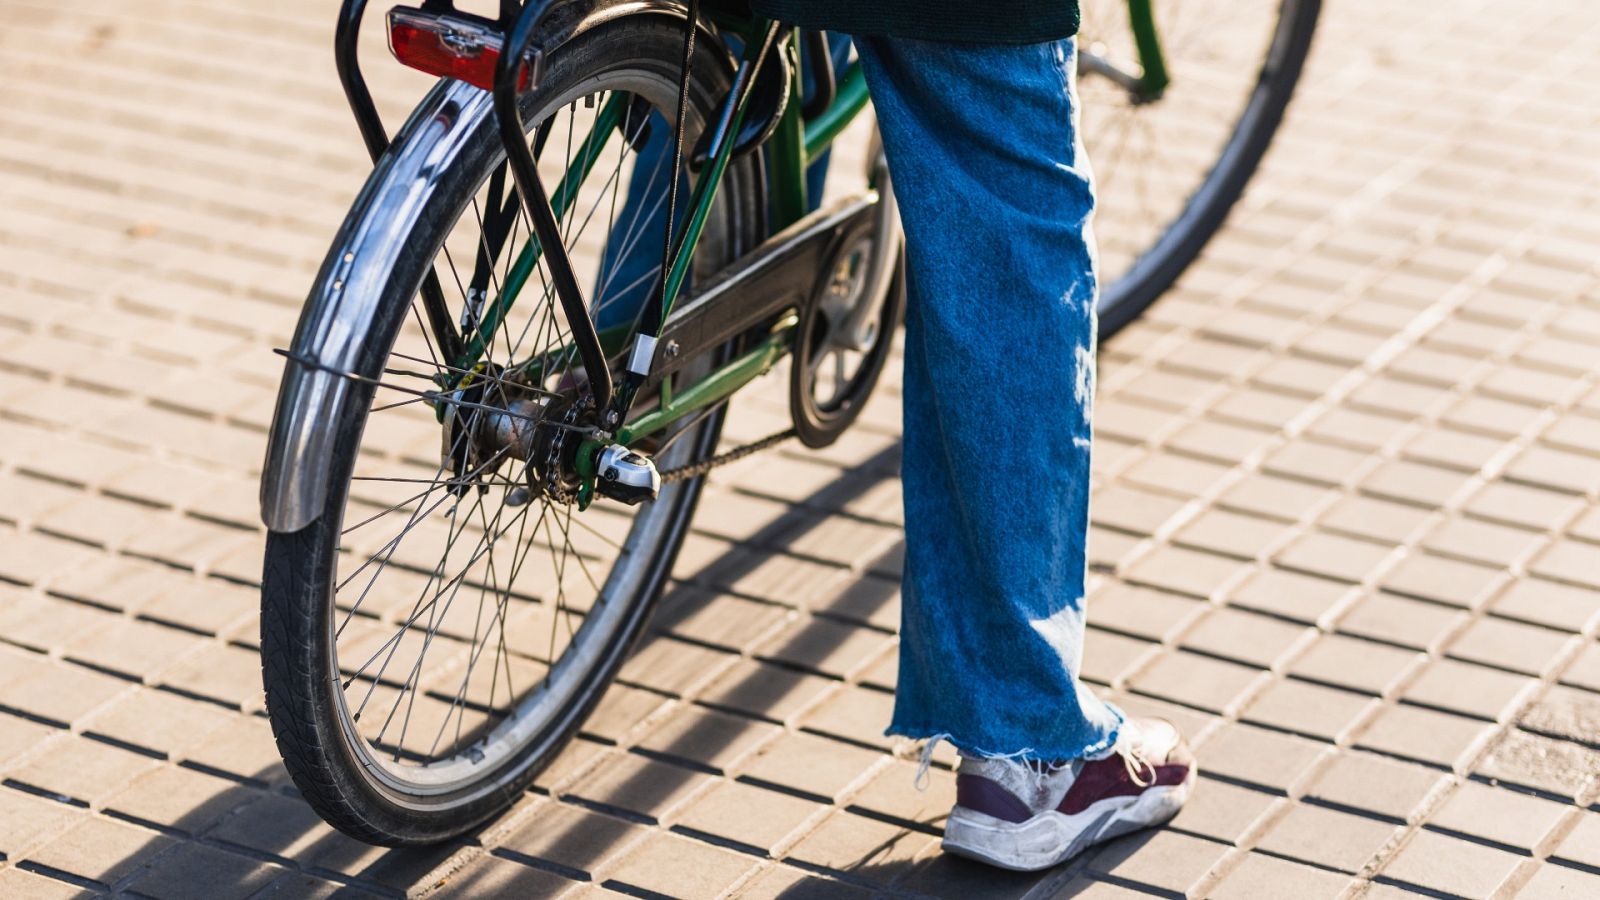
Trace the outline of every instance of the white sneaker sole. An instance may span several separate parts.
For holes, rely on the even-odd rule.
[[[1016,824],[957,805],[948,818],[942,845],[946,851],[1006,869],[1018,871],[1038,871],[1062,863],[1091,846],[1140,829],[1162,825],[1174,818],[1190,795],[1197,773],[1193,768],[1183,783],[1149,789],[1136,796],[1108,799],[1071,816],[1051,809]]]

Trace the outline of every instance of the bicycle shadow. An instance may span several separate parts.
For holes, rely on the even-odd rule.
[[[479,854],[485,834],[504,825],[494,821],[455,841],[433,848],[383,849],[363,844],[328,827],[293,790],[281,764],[275,763],[245,778],[229,775],[234,785],[204,798],[179,819],[161,824],[112,809],[112,814],[164,833],[101,867],[96,880],[36,865],[39,870],[95,891],[129,891],[163,897],[300,896],[312,893],[343,895],[410,895],[427,892],[444,882],[451,895],[471,896],[492,890],[470,863]],[[704,587],[731,584],[771,559],[781,547],[828,523],[826,518],[898,474],[899,443],[895,442],[802,500],[735,545],[733,551],[679,577],[636,653],[669,638],[672,628],[700,609],[702,599],[715,595]],[[619,820],[615,834],[596,834],[593,828],[571,828],[544,837],[550,856],[577,870],[562,874],[581,880],[592,877],[593,868],[610,856],[628,823]],[[873,574],[858,578],[833,600],[848,602],[850,619],[864,620],[896,600],[898,581]],[[645,806],[667,797],[703,772],[661,765],[620,785],[619,790]],[[727,686],[718,703],[746,710],[771,710],[793,690],[783,682],[749,677]],[[790,633],[770,650],[775,653],[829,639],[822,620],[813,620]],[[652,749],[655,753],[690,760],[707,749],[706,735],[692,733]],[[522,896],[541,896],[540,869],[528,869],[528,883],[516,886]],[[898,540],[882,557],[892,560],[901,550]],[[227,774],[181,763],[177,764],[210,775]],[[538,799],[531,796],[518,803],[521,809]]]

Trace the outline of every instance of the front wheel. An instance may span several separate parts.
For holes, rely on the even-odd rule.
[[[432,843],[459,834],[510,806],[571,737],[614,677],[664,585],[697,501],[699,481],[669,483],[655,501],[631,508],[602,500],[581,511],[573,501],[569,451],[585,435],[587,382],[511,181],[486,94],[444,81],[408,125],[352,211],[320,279],[372,263],[355,257],[349,237],[396,226],[390,211],[415,199],[416,186],[393,173],[423,171],[432,189],[370,299],[379,311],[360,341],[357,369],[369,374],[317,428],[326,434],[333,474],[321,514],[299,532],[269,534],[263,583],[262,656],[269,715],[287,768],[307,800],[329,823],[364,841],[388,845]],[[598,26],[550,53],[540,84],[522,98],[523,117],[567,245],[596,317],[632,319],[615,308],[637,301],[658,273],[670,155],[646,152],[677,112],[682,22],[637,15]],[[729,168],[693,264],[699,278],[727,264],[760,240],[763,206],[757,165],[747,159]],[[454,323],[485,346],[470,372],[442,357],[435,327],[418,295],[428,272],[436,274]],[[691,147],[728,89],[729,65],[703,41],[690,90],[687,142]],[[654,455],[663,469],[690,464],[713,452],[721,418],[697,418],[662,437]],[[447,116],[477,117],[448,159],[436,135]],[[689,362],[677,377],[693,380],[716,361]],[[520,298],[506,310],[496,302],[520,281]],[[312,298],[335,296],[340,284],[329,281]]]
[[[1084,140],[1094,165],[1099,196],[1095,224],[1101,259],[1100,334],[1106,338],[1133,320],[1174,283],[1219,228],[1257,168],[1278,127],[1301,74],[1319,15],[1321,0],[1185,0],[1181,3],[1152,3],[1172,83],[1158,100],[1142,97],[1123,82],[1139,70],[1127,0],[1084,0],[1078,45]]]

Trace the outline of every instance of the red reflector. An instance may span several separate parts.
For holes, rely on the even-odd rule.
[[[433,75],[458,79],[486,90],[493,88],[502,43],[500,35],[492,29],[478,23],[396,7],[389,14],[389,43],[393,55],[404,65]],[[527,89],[531,80],[530,68],[525,61],[519,71],[518,90]]]

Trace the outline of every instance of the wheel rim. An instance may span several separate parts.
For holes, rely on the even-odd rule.
[[[485,451],[465,464],[447,451],[461,444],[418,396],[378,389],[374,394],[339,520],[329,623],[329,664],[339,679],[332,692],[347,743],[372,781],[399,802],[420,806],[464,802],[516,774],[518,757],[569,714],[637,611],[635,599],[648,589],[650,551],[668,536],[687,485],[668,485],[659,500],[632,511],[602,501],[586,512],[528,490],[533,460],[522,445]],[[583,187],[563,195],[557,181],[584,147],[585,122],[607,109],[611,97],[643,96],[656,111],[671,109],[678,94],[672,72],[617,69],[550,98],[527,121],[551,121],[539,167],[554,204],[571,208],[562,229],[596,313],[654,278],[659,249],[643,240],[658,203],[628,213],[625,188],[638,162],[631,146],[612,128]],[[508,407],[512,366],[523,365],[523,397],[579,395],[583,383],[541,261],[512,312],[496,326],[486,356],[495,363],[477,400]],[[505,250],[489,263],[489,297],[497,296],[529,229],[507,177],[497,198],[487,174],[439,249],[435,266],[453,313],[465,324],[491,306],[469,272],[481,268],[485,210],[516,208]],[[385,364],[384,382],[415,390],[447,370],[428,338],[416,300]],[[696,267],[726,261],[733,204],[725,198],[715,206]],[[701,451],[698,420],[668,437],[657,457],[663,468],[683,464]],[[617,264],[639,247],[653,256],[642,273]],[[603,239],[618,223],[621,252],[606,260]],[[649,185],[665,184],[664,166],[650,171]],[[698,130],[704,115],[691,108],[691,127]],[[549,423],[529,415],[518,422]]]

